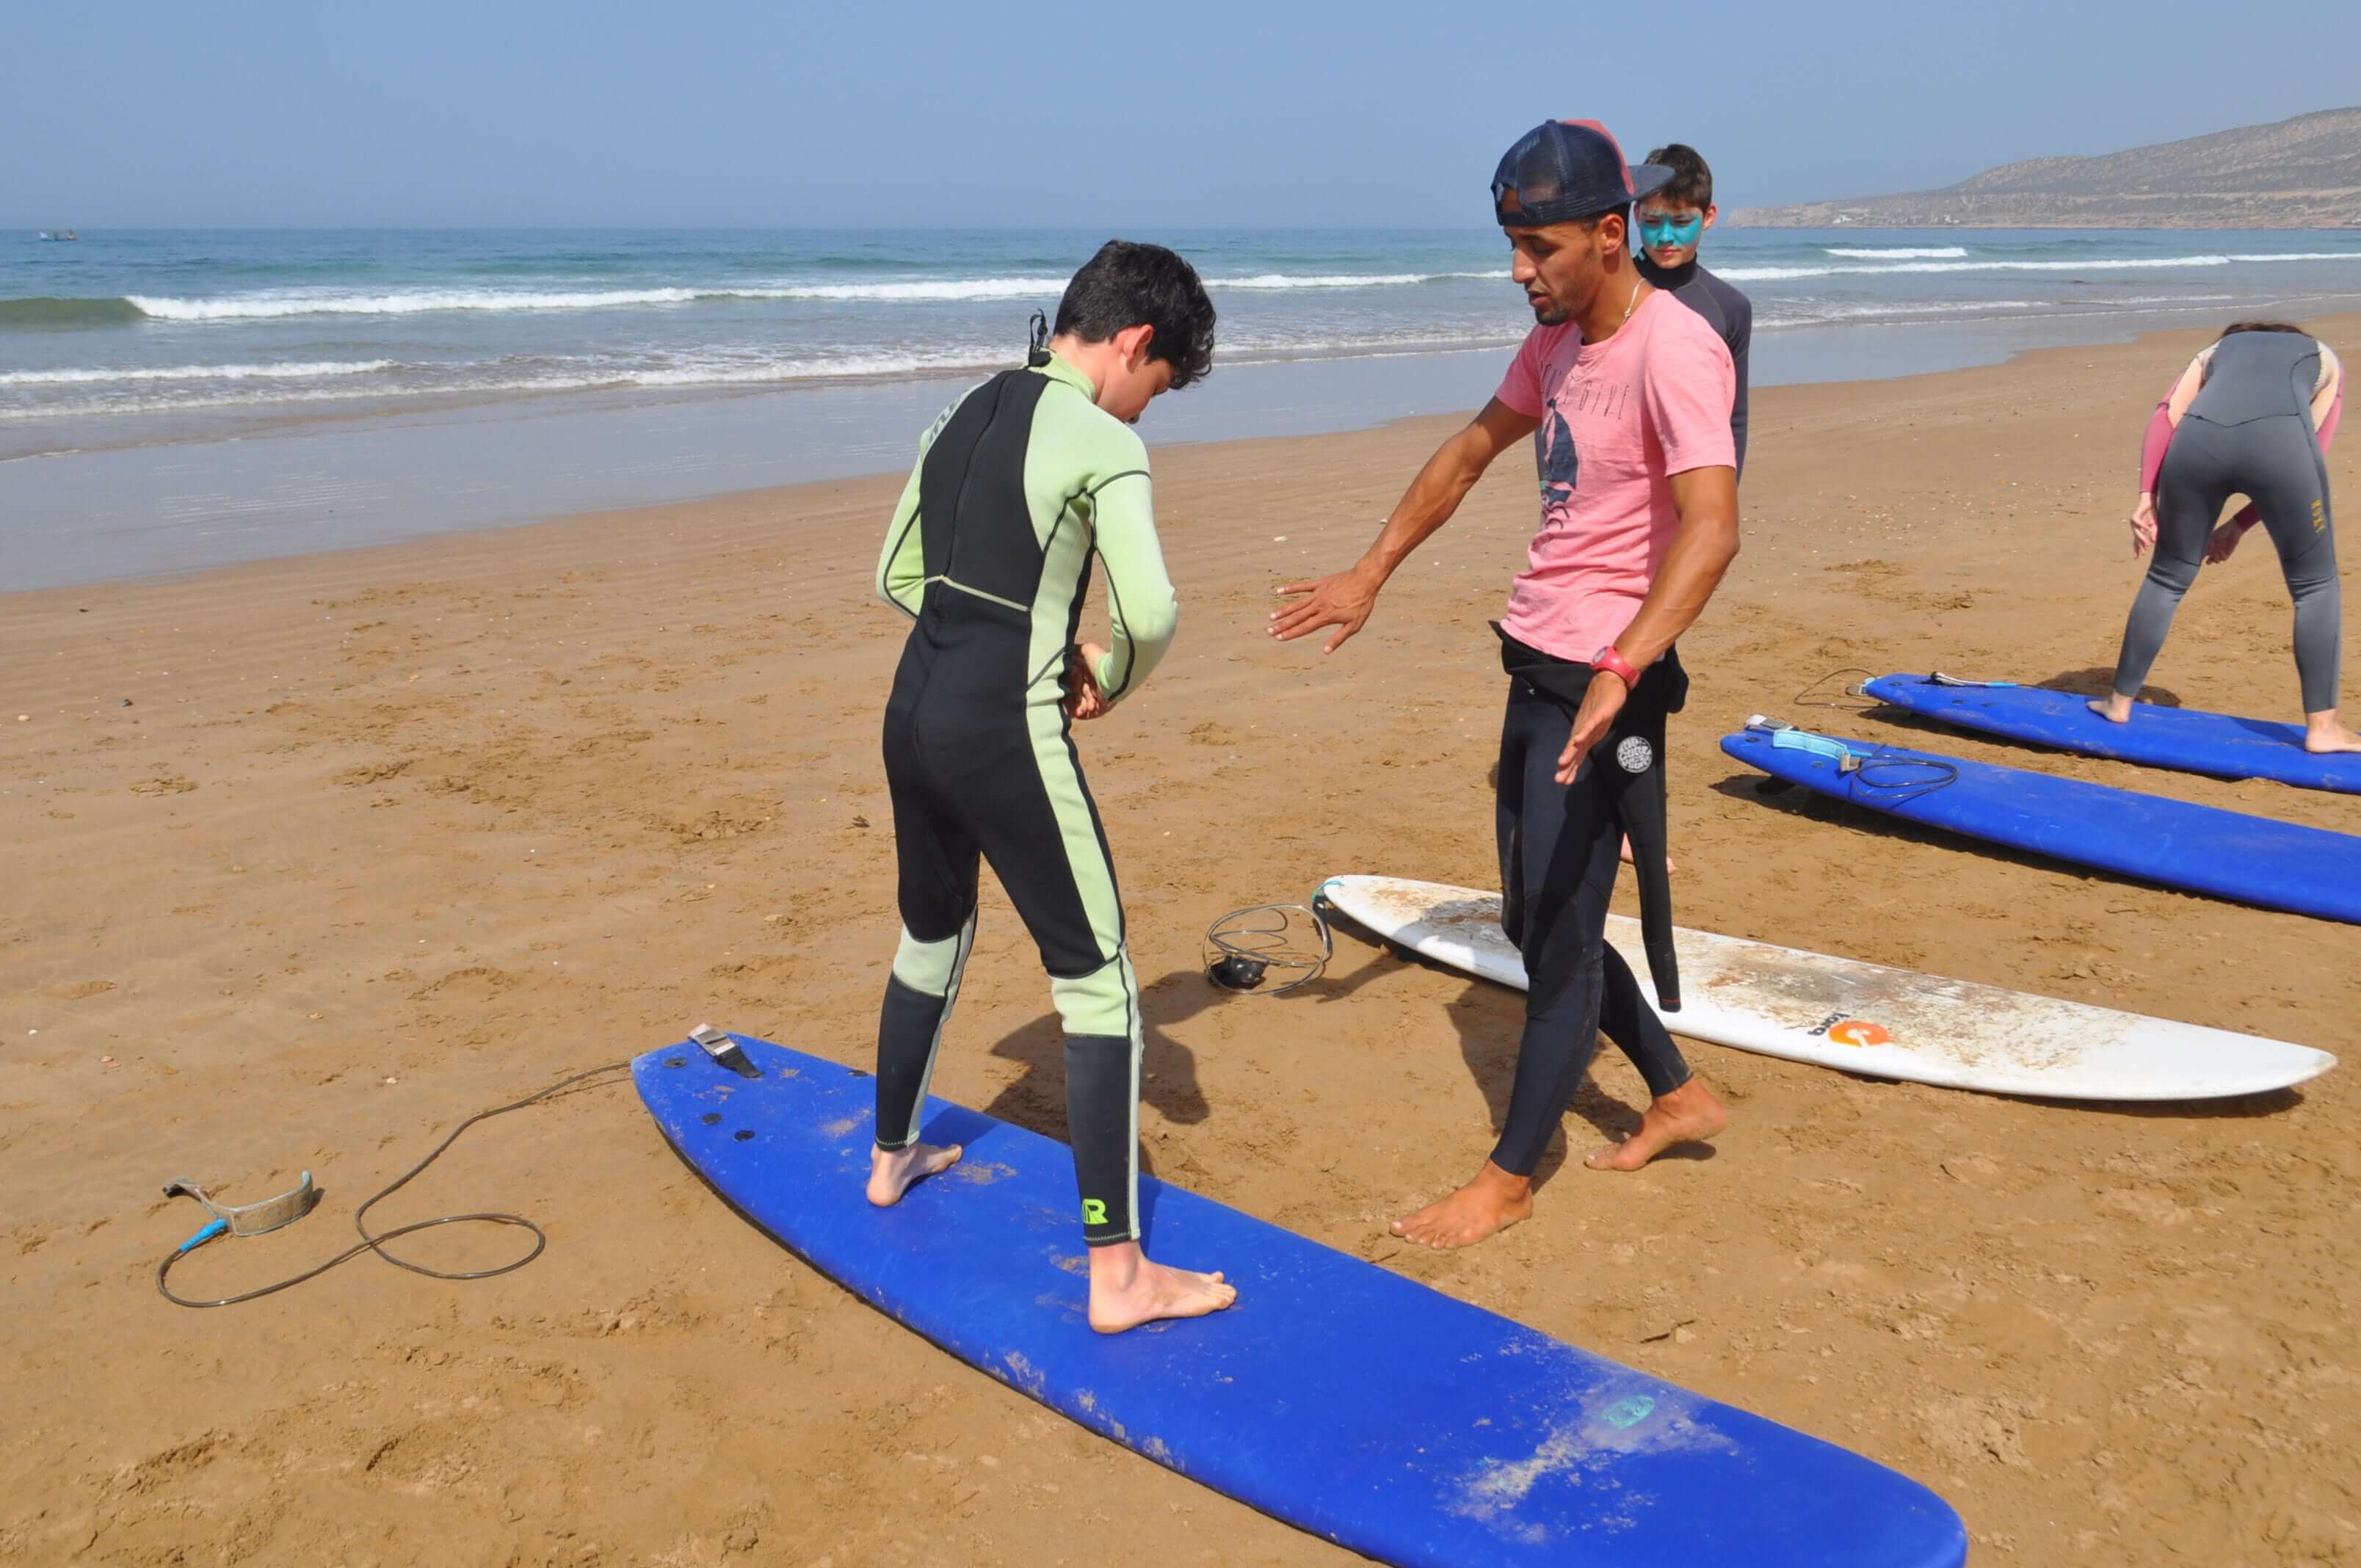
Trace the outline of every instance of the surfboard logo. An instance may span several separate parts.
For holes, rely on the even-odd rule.
[[[1641,774],[1648,771],[1653,761],[1653,751],[1651,744],[1644,737],[1630,736],[1620,742],[1616,751],[1617,762],[1627,773]]]
[[[1629,1430],[1648,1417],[1656,1409],[1653,1397],[1640,1395],[1627,1398],[1617,1402],[1602,1412],[1601,1419],[1609,1425],[1620,1431]]]
[[[1865,1047],[1893,1043],[1890,1032],[1882,1025],[1871,1021],[1854,1018],[1840,1013],[1830,1014],[1806,1031],[1807,1036],[1825,1037],[1833,1043],[1854,1047]]]

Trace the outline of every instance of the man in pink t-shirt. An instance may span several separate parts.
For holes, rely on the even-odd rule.
[[[1496,814],[1504,889],[1503,927],[1522,952],[1530,983],[1518,1064],[1500,1140],[1477,1177],[1448,1197],[1394,1223],[1393,1233],[1437,1249],[1466,1245],[1530,1215],[1532,1178],[1604,1030],[1640,1067],[1653,1098],[1639,1132],[1588,1158],[1594,1168],[1636,1169],[1668,1144],[1712,1135],[1727,1119],[1718,1101],[1689,1071],[1628,965],[1603,938],[1622,837],[1632,835],[1652,971],[1666,1010],[1678,1007],[1663,854],[1664,720],[1686,695],[1674,641],[1695,621],[1739,550],[1734,450],[1730,425],[1736,376],[1728,347],[1702,318],[1655,291],[1635,272],[1628,241],[1629,207],[1669,179],[1669,169],[1627,166],[1613,137],[1593,122],[1549,122],[1526,134],[1501,160],[1491,192],[1536,323],[1491,401],[1425,464],[1363,559],[1347,572],[1281,588],[1298,600],[1271,615],[1272,635],[1287,641],[1332,626],[1331,652],[1364,627],[1390,573],[1450,516],[1495,457],[1539,433],[1542,520],[1498,630],[1510,682],[1502,735]]]

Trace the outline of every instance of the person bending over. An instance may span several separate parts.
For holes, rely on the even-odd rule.
[[[2089,705],[2105,719],[2125,723],[2202,561],[2224,562],[2258,520],[2270,536],[2294,605],[2293,645],[2310,752],[2361,751],[2361,738],[2337,718],[2341,648],[2341,598],[2325,456],[2341,415],[2342,367],[2333,350],[2295,325],[2271,322],[2235,323],[2187,366],[2154,412],[2143,447],[2140,494],[2130,521],[2135,559],[2153,547],[2154,556],[2126,622],[2110,696]],[[2249,505],[2217,528],[2216,521],[2232,495],[2247,496]]]

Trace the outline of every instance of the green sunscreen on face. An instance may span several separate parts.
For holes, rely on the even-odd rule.
[[[1639,225],[1644,248],[1684,247],[1696,245],[1703,231],[1703,214],[1697,214],[1678,221],[1668,215],[1642,217]]]

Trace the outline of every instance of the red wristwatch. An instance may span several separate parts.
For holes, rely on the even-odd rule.
[[[1636,689],[1640,678],[1639,672],[1610,644],[1603,646],[1595,653],[1591,662],[1595,669],[1610,673],[1621,680],[1629,692]]]

